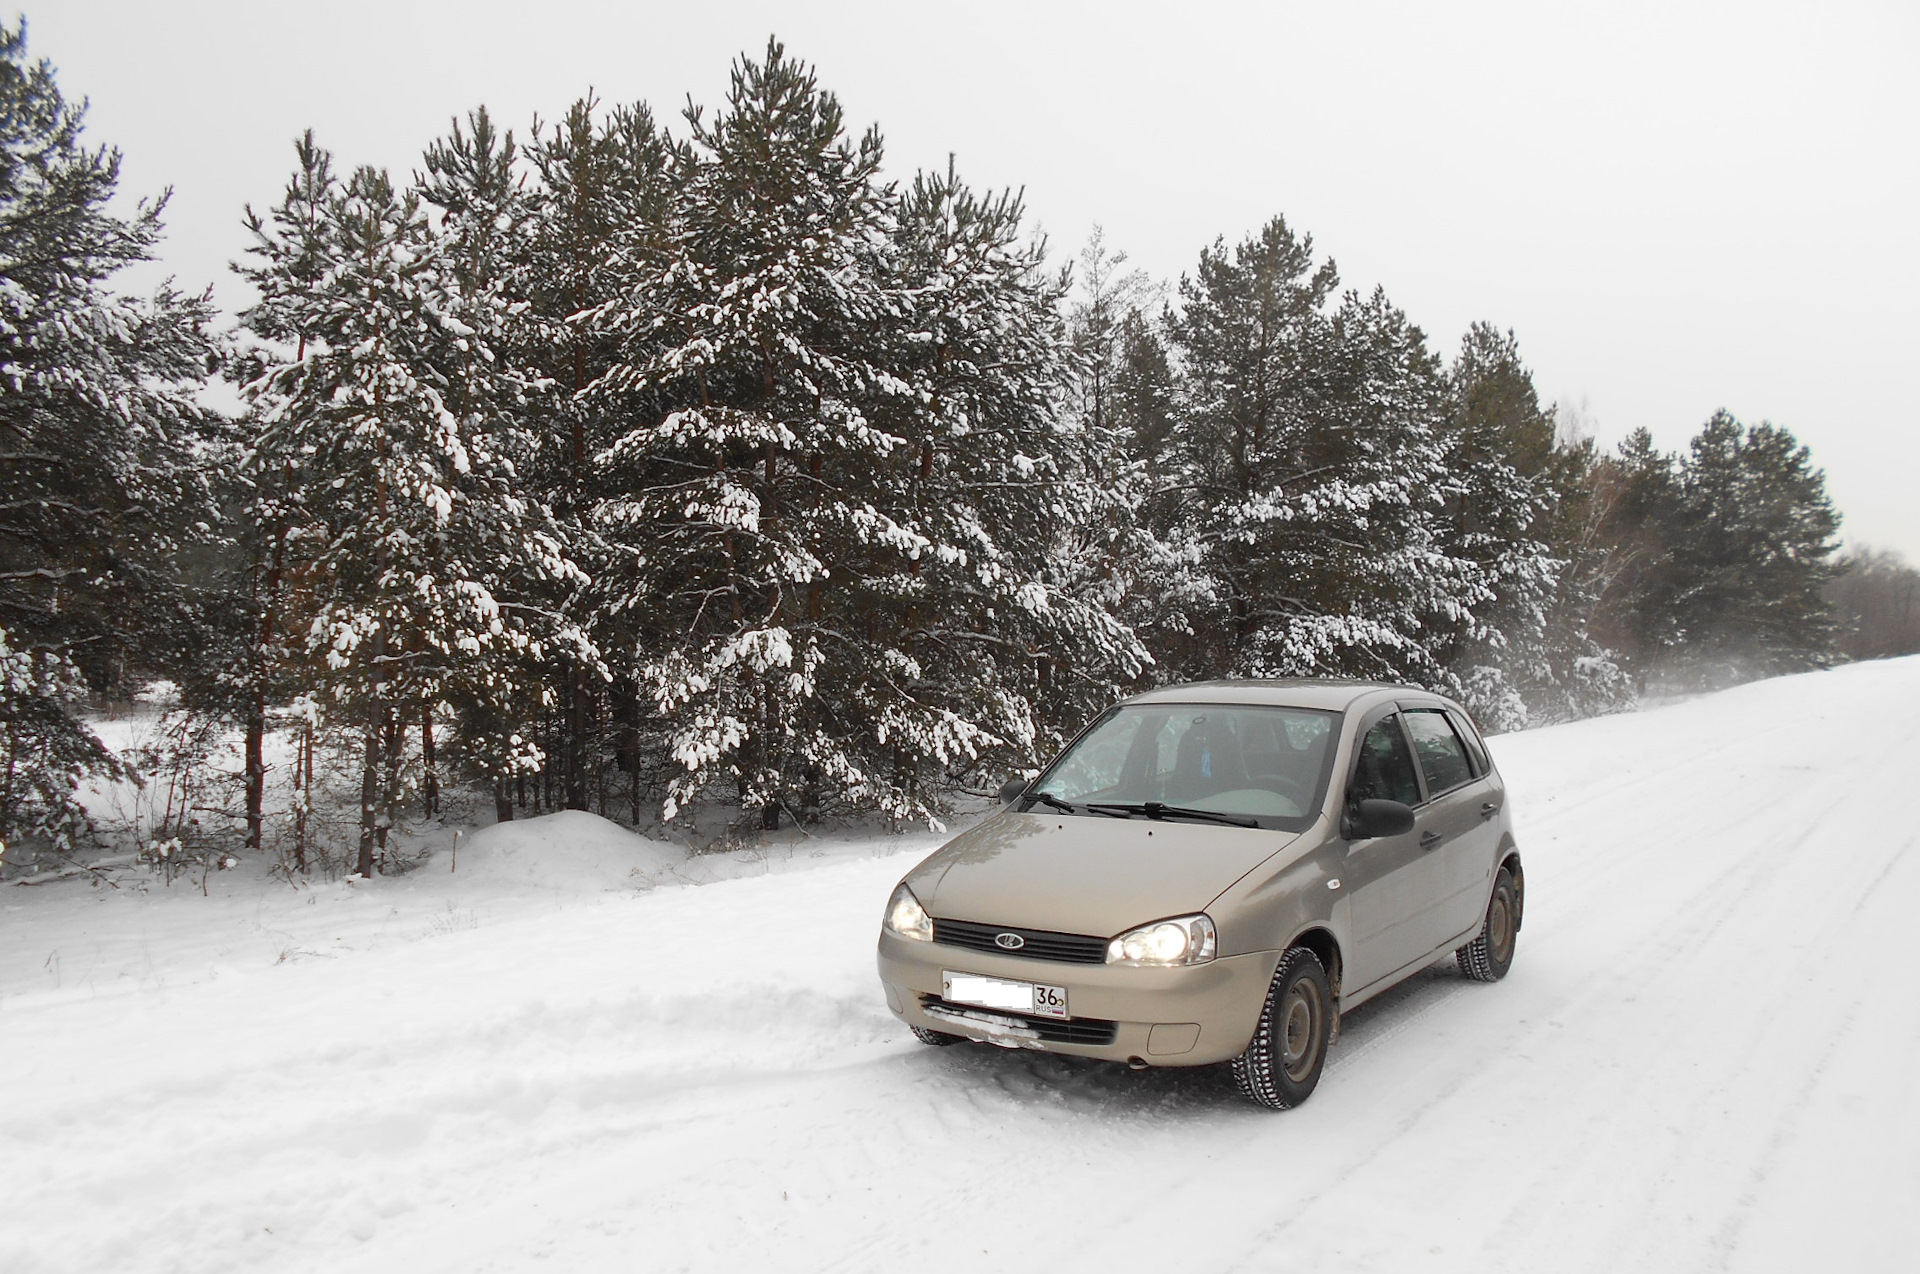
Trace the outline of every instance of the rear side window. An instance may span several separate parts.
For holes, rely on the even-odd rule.
[[[1444,713],[1437,709],[1410,709],[1405,714],[1406,723],[1431,793],[1437,794],[1471,781],[1474,775],[1465,747]]]
[[[1369,730],[1359,749],[1354,781],[1350,793],[1352,799],[1389,799],[1412,806],[1419,804],[1421,798],[1413,761],[1396,716],[1388,716]]]

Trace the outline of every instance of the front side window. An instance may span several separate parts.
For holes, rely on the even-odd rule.
[[[1462,714],[1450,710],[1447,715],[1467,749],[1476,776],[1486,775],[1492,768],[1483,743],[1471,721]]]
[[[1149,704],[1117,708],[1080,738],[1037,782],[1033,792],[1076,805],[1138,806],[1153,803],[1254,819],[1264,826],[1298,831],[1310,823],[1326,786],[1337,714],[1310,709],[1237,705]]]
[[[1140,714],[1122,712],[1114,715],[1096,726],[1056,763],[1045,784],[1049,793],[1072,801],[1084,798],[1065,793],[1089,793],[1107,790],[1118,781],[1138,740],[1145,718]]]
[[[1390,715],[1372,727],[1363,740],[1359,749],[1354,780],[1350,793],[1351,800],[1388,799],[1412,806],[1420,803],[1421,797],[1412,756],[1408,749],[1397,715]]]
[[[1438,794],[1471,781],[1473,774],[1464,746],[1443,712],[1437,709],[1410,709],[1405,714],[1406,725],[1426,779],[1429,793]]]

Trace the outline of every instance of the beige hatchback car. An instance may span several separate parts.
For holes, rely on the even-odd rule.
[[[975,1041],[1125,1062],[1135,1068],[1229,1063],[1243,1093],[1268,1107],[1294,1107],[1314,1091],[1341,1014],[1453,952],[1468,978],[1497,981],[1510,967],[1523,911],[1524,877],[1506,809],[1505,788],[1471,719],[1456,702],[1415,688],[1344,681],[1205,682],[1162,689],[1120,702],[1089,725],[1037,779],[1007,784],[1001,810],[929,856],[902,879],[885,909],[877,960],[889,1007],[928,1045]]]

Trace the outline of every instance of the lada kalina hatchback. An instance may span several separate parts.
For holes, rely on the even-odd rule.
[[[888,901],[877,954],[888,1005],[928,1045],[976,1040],[1152,1067],[1228,1063],[1247,1097],[1277,1109],[1301,1103],[1315,1088],[1341,1015],[1453,951],[1468,978],[1494,982],[1508,971],[1522,917],[1525,885],[1500,778],[1472,721],[1456,702],[1408,687],[1318,681],[1232,681],[1170,687],[1120,702],[1097,719],[1037,778],[1002,789],[1003,808],[909,871]]]

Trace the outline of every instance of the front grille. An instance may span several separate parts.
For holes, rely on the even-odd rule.
[[[956,920],[934,918],[934,942],[987,952],[1058,962],[1082,964],[1099,964],[1105,962],[1108,938],[1023,929]],[[997,945],[994,938],[1003,933],[1018,934],[1024,941],[1025,946],[1009,951]]]
[[[934,995],[924,994],[919,998],[923,1008],[945,1010],[961,1015],[975,1015],[1015,1021],[1035,1032],[1038,1039],[1045,1042],[1100,1046],[1113,1044],[1118,1026],[1114,1021],[1089,1018],[1059,1019],[949,1003]]]

